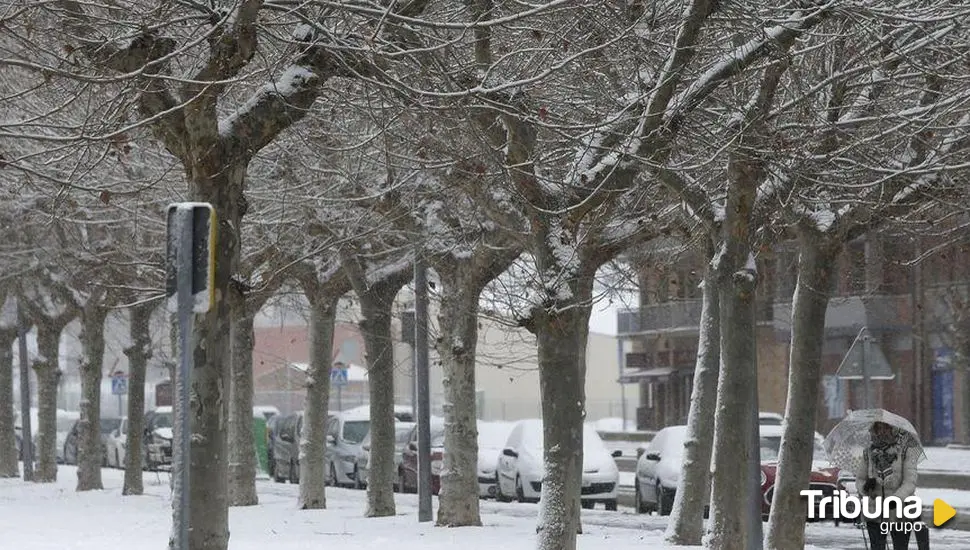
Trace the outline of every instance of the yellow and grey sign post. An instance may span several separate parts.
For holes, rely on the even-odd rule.
[[[189,406],[192,366],[192,338],[194,314],[207,312],[213,306],[216,239],[216,220],[214,208],[209,203],[177,203],[169,206],[167,213],[166,293],[168,310],[177,314],[179,349],[179,367],[176,374],[175,422],[175,439],[173,443],[173,470],[174,492],[173,505],[177,507],[174,515],[173,532],[174,550],[188,550],[190,526],[190,445],[191,423]]]

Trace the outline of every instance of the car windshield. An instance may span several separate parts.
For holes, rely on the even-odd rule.
[[[72,418],[59,417],[57,420],[57,432],[67,432],[71,430],[75,422],[77,422],[78,419]]]
[[[155,428],[170,428],[173,426],[172,417],[172,413],[158,413],[155,415],[154,424]]]
[[[365,420],[363,421],[348,421],[343,424],[343,438],[344,440],[354,444],[361,443],[369,431],[369,421]]]
[[[780,452],[781,436],[760,437],[760,453],[762,462],[777,462]],[[823,461],[827,460],[825,451],[821,444],[815,442],[813,448],[813,461]]]
[[[661,452],[665,459],[673,458],[678,459],[683,457],[685,447],[684,445],[686,437],[686,430],[672,430],[667,435],[663,443],[663,448]]]
[[[490,423],[482,422],[477,425],[478,435],[478,444],[479,448],[486,448],[501,449],[504,445],[508,437],[510,430],[509,426],[505,424],[495,423]]]
[[[411,433],[413,429],[413,425],[408,425],[404,426],[400,426],[396,427],[395,436],[395,441],[398,446],[402,446],[406,445],[410,437]],[[369,434],[368,439],[369,441]]]
[[[109,434],[120,427],[121,423],[121,418],[102,418],[100,421],[100,430],[102,434]]]

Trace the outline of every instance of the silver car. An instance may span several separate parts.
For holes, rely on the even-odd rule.
[[[326,437],[327,483],[336,486],[357,486],[358,456],[360,452],[362,443],[370,428],[370,417],[353,413],[339,413],[329,418],[327,426]]]
[[[399,471],[402,463],[403,452],[408,442],[411,431],[415,428],[415,423],[411,422],[395,422],[395,431],[394,472]],[[357,464],[357,482],[355,486],[359,488],[365,488],[368,482],[370,451],[370,439],[371,435],[369,431],[367,435],[363,441],[358,455]],[[395,490],[398,490],[396,480],[395,482]]]

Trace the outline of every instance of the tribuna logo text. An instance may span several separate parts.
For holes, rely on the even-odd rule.
[[[860,497],[850,494],[843,490],[836,491],[833,495],[825,496],[822,490],[803,490],[799,493],[808,499],[807,505],[808,519],[844,519],[853,520],[863,518],[869,521],[876,521],[883,522],[894,519],[902,520],[907,523],[916,522],[913,528],[917,525],[922,526],[920,521],[923,511],[922,500],[916,496],[911,496],[904,499],[894,496],[884,497]],[[832,518],[825,517],[830,509],[834,513]]]

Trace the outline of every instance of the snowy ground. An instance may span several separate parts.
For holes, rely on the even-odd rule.
[[[398,517],[374,519],[362,518],[366,493],[352,490],[329,490],[327,511],[299,511],[295,509],[297,486],[260,481],[258,485],[261,505],[231,510],[231,550],[304,549],[322,543],[329,547],[449,550],[458,546],[464,550],[491,550],[498,546],[506,550],[535,548],[536,505],[483,502],[483,528],[437,529],[431,524],[417,524],[415,495],[398,495]],[[26,484],[18,480],[0,480],[0,516],[3,520],[2,548],[14,550],[127,550],[133,548],[165,548],[170,527],[171,513],[167,476],[146,475],[146,496],[124,498],[120,493],[122,473],[116,470],[104,470],[106,491],[75,493],[76,470],[72,467],[60,467],[58,483],[47,485]],[[673,549],[660,543],[666,518],[594,510],[583,512],[585,534],[579,538],[579,548],[587,550],[638,548]],[[809,548],[851,550],[864,549],[861,531],[850,526],[835,527],[828,524],[808,526]],[[933,533],[934,550],[964,550],[970,547],[970,533],[943,529]]]

